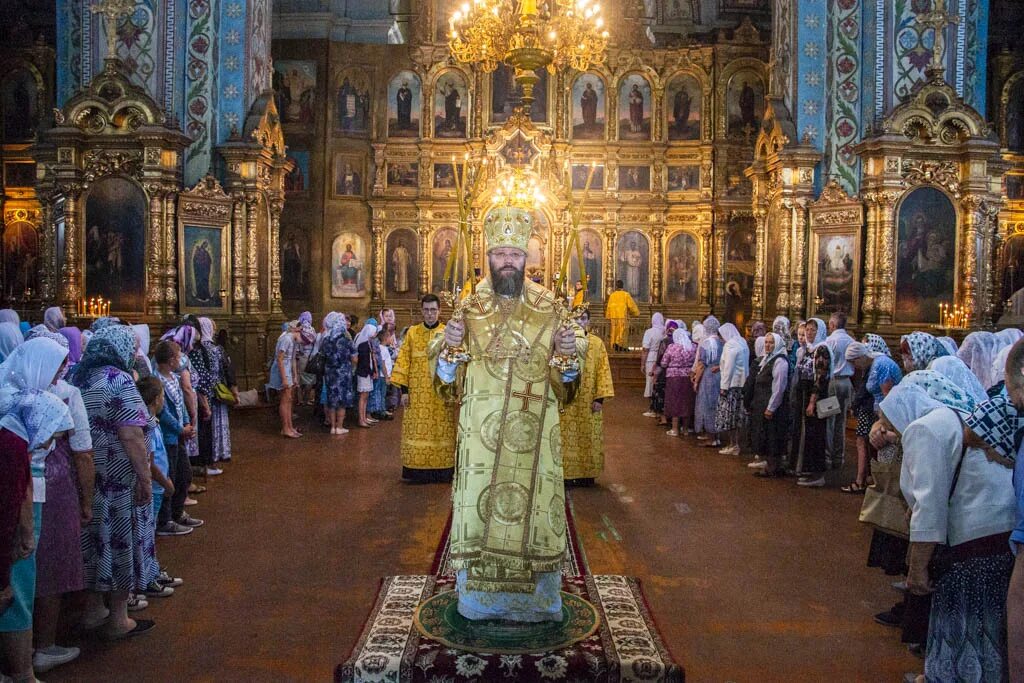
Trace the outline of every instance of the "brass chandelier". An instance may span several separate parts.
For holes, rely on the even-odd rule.
[[[533,89],[539,78],[537,70],[545,67],[551,74],[560,69],[587,70],[591,64],[604,60],[609,35],[597,0],[480,0],[467,0],[450,16],[448,45],[454,58],[460,62],[477,66],[485,72],[493,72],[501,62],[513,68],[516,81],[523,89],[523,107],[528,112],[533,99]]]

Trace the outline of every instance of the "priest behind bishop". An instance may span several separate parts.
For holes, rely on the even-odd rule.
[[[561,412],[562,455],[565,481],[567,486],[591,486],[604,469],[603,430],[603,411],[604,401],[614,397],[614,388],[607,349],[600,338],[589,332],[590,316],[586,310],[579,320],[580,325],[587,331],[588,349],[581,373],[580,382],[574,401]]]
[[[456,574],[459,613],[469,619],[502,619],[521,622],[562,621],[560,569],[566,548],[566,525],[559,406],[571,401],[579,382],[581,364],[586,355],[587,341],[580,328],[569,323],[564,306],[551,291],[525,279],[527,243],[532,229],[532,212],[514,207],[493,208],[483,220],[490,274],[463,303],[463,319],[449,321],[443,338],[430,346],[440,392],[461,398],[451,534],[451,555]]]

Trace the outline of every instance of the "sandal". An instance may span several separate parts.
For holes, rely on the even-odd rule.
[[[866,489],[865,485],[862,485],[855,481],[852,481],[849,485],[841,487],[841,491],[845,493],[854,494],[864,494]]]
[[[207,491],[207,487],[199,485],[192,484],[188,490],[188,494],[201,494]]]
[[[106,632],[101,634],[100,638],[105,641],[110,642],[132,638],[146,633],[152,630],[156,625],[153,620],[138,619],[134,628],[128,631],[122,632]]]

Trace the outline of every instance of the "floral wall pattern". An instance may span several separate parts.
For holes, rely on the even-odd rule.
[[[861,36],[861,0],[831,0],[828,33],[828,75],[829,105],[826,112],[827,143],[824,152],[824,174],[828,177],[835,177],[848,193],[856,193],[859,183],[859,160],[852,147],[860,139],[860,110],[861,56],[860,52]]]

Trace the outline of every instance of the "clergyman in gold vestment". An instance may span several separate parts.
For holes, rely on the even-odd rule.
[[[461,397],[451,537],[451,555],[456,574],[459,613],[469,619],[503,619],[522,622],[561,621],[560,570],[566,547],[566,526],[559,412],[560,403],[569,400],[577,385],[581,363],[586,354],[586,338],[578,328],[565,323],[563,304],[546,288],[525,280],[526,249],[533,222],[530,211],[504,206],[490,211],[483,222],[491,274],[464,301],[464,319],[449,321],[443,340],[430,348],[441,393],[452,392]],[[460,349],[469,353],[469,359],[454,355]]]
[[[593,334],[588,334],[588,347],[575,399],[561,414],[562,453],[564,476],[567,486],[591,486],[604,468],[603,431],[603,413],[604,401],[614,397],[614,387],[607,350],[602,340]],[[580,324],[589,332],[590,317],[588,311],[580,319]]]

